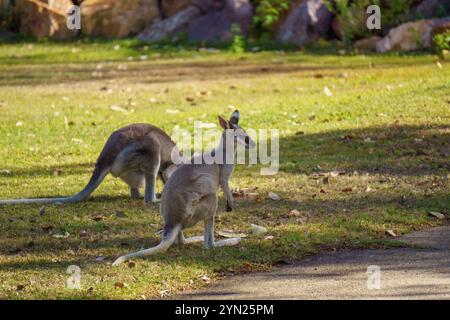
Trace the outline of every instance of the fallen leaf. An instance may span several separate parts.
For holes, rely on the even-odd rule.
[[[112,110],[117,112],[121,112],[125,114],[128,114],[129,112],[129,111],[123,108],[118,105],[113,105],[109,108]]]
[[[325,184],[329,184],[329,176],[328,178],[327,176],[323,178],[322,182]]]
[[[163,290],[159,291],[159,294],[161,298],[162,298],[166,297],[170,295],[170,290]]]
[[[269,198],[275,201],[279,201],[281,199],[279,195],[273,192],[269,192],[268,195]]]
[[[441,219],[445,219],[445,215],[439,212],[430,211],[429,214],[429,215],[437,218],[443,220]]]
[[[100,215],[96,215],[91,218],[95,221],[102,221],[106,219],[107,218],[103,215],[99,214]]]
[[[341,191],[344,192],[352,192],[353,190],[353,188],[351,187],[347,187],[349,188],[345,188]]]
[[[298,217],[303,215],[300,213],[301,212],[295,209],[294,209],[289,212],[289,216],[294,217]]]
[[[200,275],[200,279],[206,283],[209,283],[211,279],[206,275],[202,275],[201,277]]]
[[[166,113],[173,114],[178,114],[180,111],[176,109],[166,109]]]
[[[117,288],[122,288],[127,287],[129,286],[125,283],[121,282],[117,282],[113,285]]]
[[[331,95],[332,97],[332,93],[330,89],[326,86],[324,88],[324,93],[325,95],[330,97]]]
[[[394,232],[393,230],[389,229],[387,229],[386,231],[386,235],[387,234],[392,237],[397,237],[397,236]]]
[[[222,231],[218,231],[217,234],[224,237],[229,238],[242,238],[247,237],[247,234],[242,233],[238,233],[230,232],[224,230]]]
[[[237,198],[243,198],[254,199],[258,198],[259,194],[258,192],[254,192],[257,188],[255,187],[250,189],[248,188],[239,189],[239,188],[231,190],[233,196]]]
[[[251,224],[252,232],[252,234],[256,234],[255,235],[259,234],[263,234],[267,232],[267,228],[255,224]]]
[[[107,258],[103,256],[97,256],[94,260],[97,262],[101,262],[105,260]]]
[[[81,230],[79,234],[80,237],[86,237],[88,234],[86,230]]]
[[[267,240],[273,240],[274,238],[274,236],[270,235],[269,236],[265,236],[264,239]]]
[[[64,234],[53,234],[52,237],[59,239],[64,239],[69,237],[70,235],[70,233],[66,231],[65,230]]]
[[[21,291],[25,289],[25,285],[20,284],[16,286],[16,291]]]

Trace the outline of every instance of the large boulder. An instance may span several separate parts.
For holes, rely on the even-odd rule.
[[[211,10],[204,15],[190,22],[187,29],[188,39],[192,41],[226,42],[231,40],[233,35],[233,27],[238,26],[242,34],[246,35],[249,29],[252,19],[252,6],[249,0],[226,0],[223,9],[219,10]]]
[[[426,19],[446,16],[450,15],[450,0],[424,0],[419,4],[411,10],[410,16],[417,19]]]
[[[160,13],[158,4],[158,0],[129,0],[125,1],[111,0],[84,0],[81,5],[82,17],[82,31],[85,35],[112,38],[118,38],[128,36],[132,34],[136,34],[142,30],[147,26],[160,17]]]
[[[160,3],[161,9],[161,14],[163,18],[170,17],[185,9],[191,5],[193,1],[191,0],[161,0]]]
[[[450,16],[449,18],[421,20],[405,23],[397,27],[390,30],[387,36],[386,36],[376,44],[376,48],[377,52],[383,53],[391,51],[408,51],[421,49],[430,47],[432,40],[431,33],[433,29],[450,22]]]
[[[146,28],[138,35],[138,39],[142,41],[158,41],[170,38],[179,32],[187,28],[187,25],[194,19],[200,16],[201,12],[199,8],[195,6],[189,6],[189,7],[166,19],[162,20],[158,20]]]
[[[289,43],[299,45],[301,45],[312,42],[321,37],[327,36],[330,32],[333,15],[327,8],[322,0],[307,0],[294,8],[280,27],[277,32],[277,40],[283,43]]]
[[[71,38],[77,35],[77,30],[71,30],[67,28],[67,14],[68,10],[73,4],[71,0],[45,0],[38,4],[23,0],[16,0],[15,8],[20,20],[20,32],[23,34],[39,38],[47,37],[61,39],[66,39]]]
[[[376,51],[376,47],[378,43],[382,40],[382,37],[375,35],[370,37],[358,40],[353,45],[355,49],[361,52],[372,52]]]

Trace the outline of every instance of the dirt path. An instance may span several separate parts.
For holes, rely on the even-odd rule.
[[[379,250],[348,250],[332,253],[326,253],[303,260],[293,265],[277,268],[270,272],[250,274],[228,278],[201,291],[189,292],[174,298],[179,299],[330,299],[450,299],[450,226],[444,226],[412,233],[398,239],[409,244],[421,245],[420,249],[410,248]],[[381,288],[369,290],[367,286],[367,268],[370,264],[380,266],[381,274]]]

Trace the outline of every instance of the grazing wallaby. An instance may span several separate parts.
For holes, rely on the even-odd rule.
[[[0,204],[55,203],[68,203],[82,201],[86,199],[100,184],[107,174],[111,173],[115,177],[119,177],[129,185],[132,198],[140,198],[139,188],[145,184],[145,193],[144,198],[145,202],[156,201],[155,189],[156,177],[159,176],[165,183],[177,167],[172,161],[171,156],[173,148],[176,148],[175,144],[165,132],[155,126],[148,124],[132,124],[113,132],[107,141],[97,161],[93,172],[89,182],[84,189],[77,194],[69,197],[61,198],[23,199],[0,200]]]
[[[119,257],[112,265],[117,265],[131,258],[147,256],[167,250],[173,243],[177,242],[181,244],[197,241],[203,239],[205,248],[239,243],[240,238],[233,238],[214,242],[214,222],[218,203],[217,192],[220,185],[226,195],[227,203],[227,211],[232,211],[233,197],[229,187],[228,182],[234,168],[237,143],[243,145],[247,148],[253,148],[255,144],[244,130],[238,126],[239,118],[239,111],[235,110],[228,121],[219,116],[219,122],[223,130],[219,146],[209,154],[222,161],[209,164],[194,159],[203,155],[195,156],[189,164],[184,164],[175,171],[166,184],[161,197],[160,210],[164,220],[164,227],[162,240],[158,246]],[[184,239],[183,229],[194,226],[200,220],[204,220],[205,226],[204,237],[195,237]],[[231,148],[229,142],[232,142]]]

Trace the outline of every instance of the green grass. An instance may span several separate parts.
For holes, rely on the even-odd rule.
[[[76,194],[87,183],[97,157],[110,133],[117,128],[135,122],[150,122],[171,133],[175,125],[192,130],[194,120],[215,122],[219,114],[228,115],[233,106],[240,108],[243,128],[280,128],[280,172],[274,176],[259,176],[260,166],[237,166],[231,182],[234,188],[257,188],[258,200],[237,199],[234,212],[224,213],[225,204],[221,193],[216,230],[232,229],[236,232],[250,232],[251,222],[267,227],[272,240],[250,235],[238,247],[204,250],[200,244],[172,248],[165,254],[115,268],[110,267],[111,261],[122,254],[158,244],[162,222],[157,205],[144,206],[142,200],[129,200],[126,184],[109,176],[87,202],[67,205],[47,205],[43,216],[39,214],[39,205],[0,207],[0,298],[16,299],[95,298],[154,298],[205,285],[204,274],[214,281],[223,274],[267,270],[276,263],[299,258],[322,251],[346,248],[381,248],[399,245],[385,234],[388,228],[400,235],[414,230],[437,225],[441,222],[428,216],[429,211],[449,212],[448,154],[450,146],[450,64],[430,55],[356,56],[269,51],[256,53],[200,52],[189,48],[152,47],[125,40],[116,42],[28,43],[4,44],[0,46],[0,198],[41,197]],[[70,290],[65,287],[66,268],[74,264],[82,268],[82,290]],[[288,214],[293,208],[309,219],[305,224]],[[327,185],[322,178],[333,170],[345,171],[344,175],[330,176]],[[266,198],[269,191],[279,194],[283,200],[275,201]],[[188,236],[201,234],[203,225],[188,230]],[[113,104],[128,110],[127,114],[110,110]],[[67,239],[55,239],[52,234],[70,233]],[[178,109],[179,114],[168,114],[165,109]],[[332,97],[324,94],[325,85],[332,91]],[[126,217],[116,217],[116,211],[125,211]],[[93,221],[95,215],[105,216],[103,221]],[[116,282],[126,283],[123,288],[115,287]],[[79,235],[84,229],[88,236]],[[205,91],[211,94],[196,96]]]

